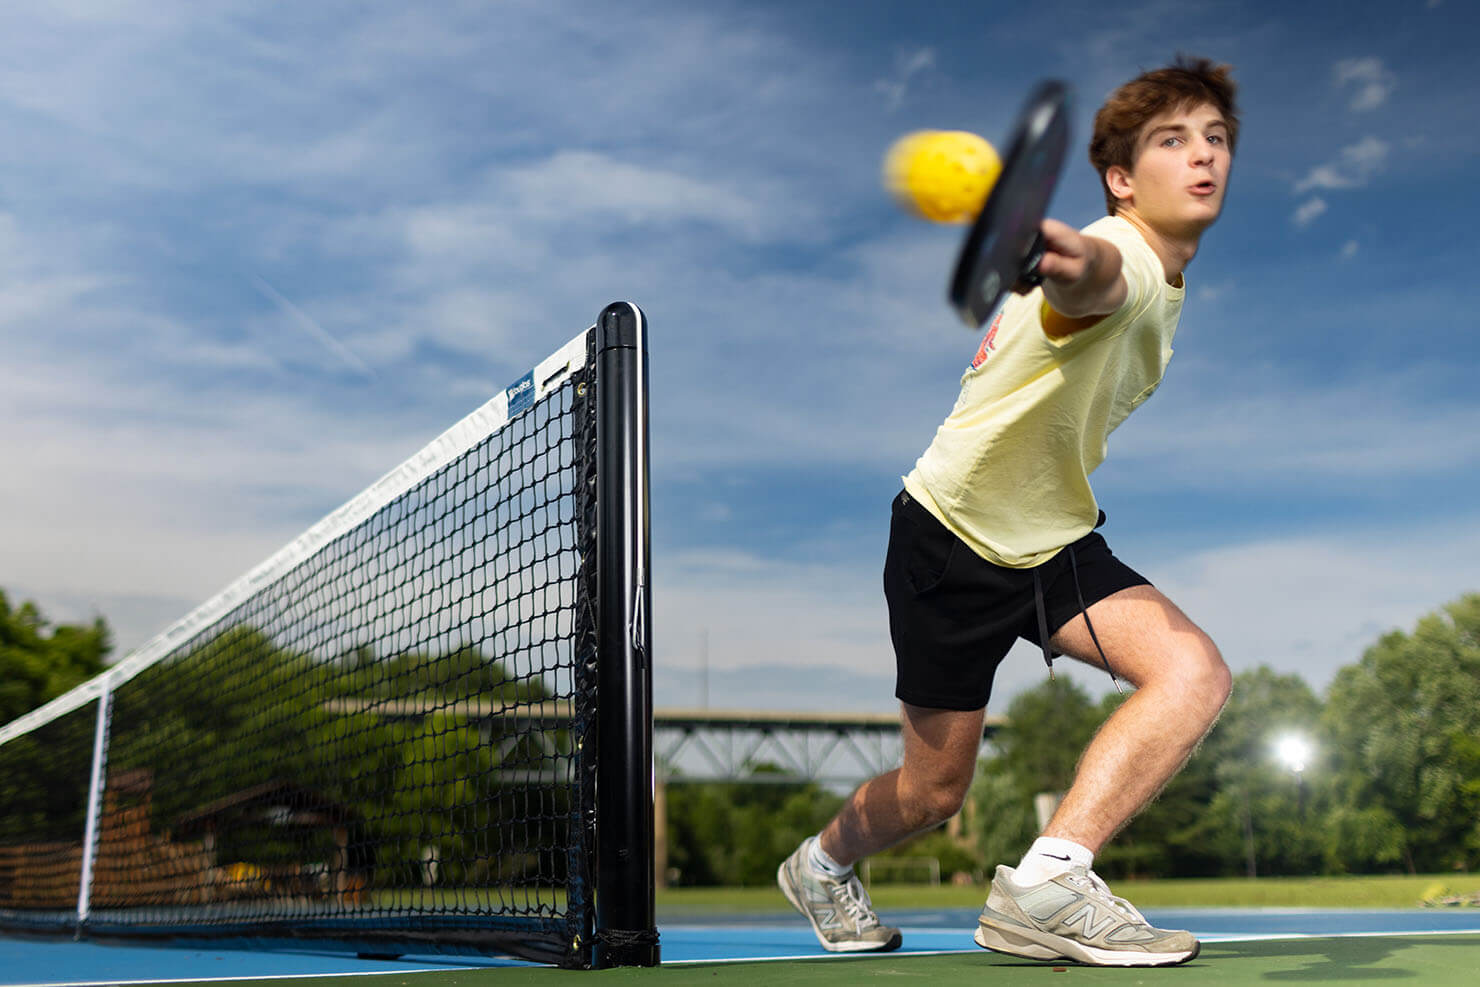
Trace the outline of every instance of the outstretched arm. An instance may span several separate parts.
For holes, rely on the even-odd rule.
[[[1044,278],[1043,289],[1049,308],[1045,314],[1044,327],[1049,336],[1061,337],[1089,328],[1120,307],[1127,297],[1128,288],[1121,272],[1122,258],[1118,249],[1107,240],[1085,236],[1072,227],[1056,220],[1045,218],[1041,226],[1046,249],[1038,268]]]

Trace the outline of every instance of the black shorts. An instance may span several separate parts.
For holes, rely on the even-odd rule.
[[[894,500],[884,582],[897,667],[896,697],[915,706],[970,711],[987,706],[997,667],[1019,637],[1042,646],[1034,569],[1005,568],[988,563],[904,491]],[[1103,537],[1094,530],[1037,568],[1049,636],[1081,613],[1081,599],[1086,608],[1120,590],[1150,582],[1115,557]]]

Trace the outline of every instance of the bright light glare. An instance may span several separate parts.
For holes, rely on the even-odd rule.
[[[1294,734],[1286,734],[1277,739],[1275,746],[1275,753],[1279,760],[1290,770],[1298,774],[1305,770],[1311,753],[1311,745],[1304,737]]]

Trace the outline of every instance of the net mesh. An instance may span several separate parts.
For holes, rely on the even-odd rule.
[[[450,457],[435,443],[401,468],[400,490],[386,497],[385,481],[305,535],[268,579],[250,576],[227,593],[210,618],[175,634],[174,646],[113,686],[90,893],[84,894],[85,933],[276,938],[329,937],[369,950],[423,951],[423,947],[506,951],[578,965],[590,927],[589,848],[593,769],[581,755],[593,714],[591,596],[594,529],[594,406],[584,349],[530,386],[540,399],[523,409],[510,389],[507,420]],[[66,928],[77,921],[97,699],[0,744],[0,923],[28,929]]]
[[[0,747],[0,833],[0,907],[25,913],[28,924],[43,930],[66,931],[76,916],[92,751],[98,701],[93,701]]]

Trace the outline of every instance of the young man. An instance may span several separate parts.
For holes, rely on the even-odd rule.
[[[1083,752],[1073,785],[1018,867],[998,866],[975,938],[983,947],[1035,959],[1069,959],[1097,965],[1163,965],[1191,960],[1200,946],[1190,933],[1154,929],[1128,901],[1115,897],[1091,869],[1094,854],[1162,789],[1210,729],[1230,693],[1230,674],[1213,642],[1167,598],[1112,554],[1097,528],[1104,521],[1087,479],[1105,457],[1108,434],[1157,388],[1167,363],[1184,296],[1183,272],[1222,208],[1238,126],[1234,85],[1226,66],[1180,58],[1175,65],[1141,75],[1114,92],[1097,114],[1089,155],[1101,177],[1110,215],[1080,231],[1046,218],[1042,288],[1008,299],[962,380],[961,396],[894,502],[884,579],[903,710],[903,766],[864,784],[817,837],[810,838],[779,868],[780,887],[830,951],[897,949],[901,933],[880,923],[852,869],[854,862],[944,821],[960,809],[971,781],[995,669],[1019,636],[1041,645],[1051,665],[1053,651],[1087,662],[1136,687]]]

